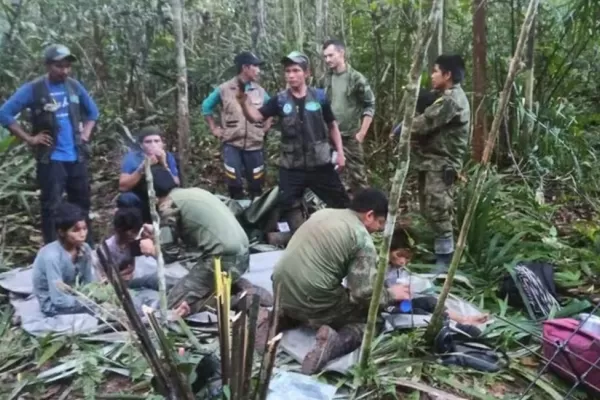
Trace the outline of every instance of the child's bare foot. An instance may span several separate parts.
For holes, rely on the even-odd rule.
[[[468,316],[462,316],[458,322],[467,325],[477,325],[482,324],[488,321],[490,315],[486,314],[478,314],[480,315]]]
[[[190,307],[186,301],[184,301],[174,310],[176,314],[182,318],[184,318],[188,316],[191,312],[191,308]]]

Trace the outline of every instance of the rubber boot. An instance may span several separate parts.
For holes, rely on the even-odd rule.
[[[443,274],[447,273],[453,256],[453,252],[449,254],[436,254],[436,260],[434,273],[437,274]]]
[[[273,297],[271,293],[265,289],[259,286],[253,284],[248,280],[244,278],[239,278],[233,285],[233,289],[237,296],[239,300],[239,296],[244,292],[246,292],[246,296],[250,296],[256,294],[258,294],[260,298],[260,306],[265,307],[273,307]],[[233,298],[232,300],[232,306],[233,304]]]
[[[305,357],[302,363],[301,372],[306,375],[312,375],[322,370],[329,362],[352,352],[360,346],[362,338],[362,328],[358,328],[360,324],[345,325],[338,333],[331,326],[325,325],[321,326],[317,332],[315,345]]]
[[[453,256],[454,248],[454,244],[453,237],[446,237],[436,238],[434,242],[434,249],[436,256],[436,261],[434,273],[439,274],[445,273],[447,272]]]

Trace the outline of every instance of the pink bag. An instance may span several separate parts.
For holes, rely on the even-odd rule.
[[[569,343],[553,358],[550,367],[557,375],[571,382],[576,382],[582,374],[588,372],[581,382],[588,388],[600,394],[600,336],[587,331],[581,330],[572,335],[581,322],[571,318],[564,318],[545,321],[543,328],[543,354],[547,362],[554,356],[559,344]]]

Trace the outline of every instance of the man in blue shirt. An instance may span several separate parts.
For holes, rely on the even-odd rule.
[[[133,150],[126,154],[122,161],[121,172],[119,179],[119,189],[121,194],[117,200],[117,208],[124,208],[135,207],[142,211],[144,221],[148,222],[151,221],[147,191],[144,162],[145,156],[150,157],[153,170],[157,168],[163,168],[170,172],[176,184],[179,185],[179,174],[176,160],[173,154],[164,150],[164,143],[162,139],[162,130],[156,126],[149,126],[142,129],[137,136],[141,149],[139,150]]]
[[[250,198],[258,197],[261,193],[265,176],[264,153],[264,141],[266,133],[271,128],[271,119],[255,122],[247,121],[236,99],[239,79],[246,83],[245,90],[249,99],[255,107],[259,108],[270,99],[265,91],[256,81],[259,75],[262,62],[252,52],[240,52],[234,60],[238,75],[232,79],[218,86],[202,103],[202,112],[214,136],[220,139],[223,144],[223,158],[225,174],[230,197],[236,199],[244,198],[243,177],[247,181]],[[220,124],[216,125],[213,115],[214,108],[221,104]]]
[[[88,172],[89,150],[89,143],[92,131],[99,116],[98,108],[81,83],[69,77],[72,63],[78,60],[70,52],[68,48],[62,45],[51,45],[44,50],[44,58],[47,74],[23,85],[0,108],[0,124],[5,127],[22,140],[32,146],[37,162],[37,178],[41,191],[41,205],[42,231],[45,245],[57,239],[53,219],[53,212],[62,199],[63,191],[67,193],[68,201],[77,205],[89,216],[90,206],[90,185]],[[30,134],[16,121],[15,116],[28,107],[31,111],[30,120],[32,126]],[[88,230],[87,243],[91,242],[91,234]]]

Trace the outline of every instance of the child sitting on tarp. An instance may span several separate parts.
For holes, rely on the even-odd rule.
[[[85,242],[88,231],[85,213],[76,205],[69,203],[62,203],[56,208],[54,221],[58,239],[42,247],[36,256],[33,267],[33,291],[38,300],[42,312],[47,316],[63,314],[91,313],[90,308],[77,298],[66,291],[62,284],[72,287],[78,284],[83,285],[93,281],[91,247]]]
[[[105,242],[110,253],[110,257],[112,261],[118,269],[121,277],[128,285],[131,289],[144,288],[158,290],[158,279],[156,273],[146,275],[134,278],[135,264],[135,257],[143,255],[149,255],[154,253],[154,243],[151,237],[152,233],[152,229],[150,225],[144,225],[141,209],[131,207],[118,209],[113,218],[113,224],[114,234],[109,238]],[[97,253],[103,250],[101,245],[96,251],[94,255],[94,270],[98,279],[102,281],[106,281],[106,272],[100,263]]]
[[[410,273],[404,269],[412,257],[412,248],[410,236],[404,227],[398,227],[394,233],[390,244],[389,263],[390,264],[386,275],[386,287],[398,283],[404,283],[406,279],[410,279]],[[411,299],[406,305],[407,309],[404,312],[416,314],[432,314],[437,304],[437,298],[433,296],[418,296]],[[474,315],[470,316],[461,314],[448,309],[446,309],[447,316],[458,323],[468,325],[478,325],[486,322],[488,318],[487,314]],[[395,312],[403,312],[402,307],[396,307]]]

